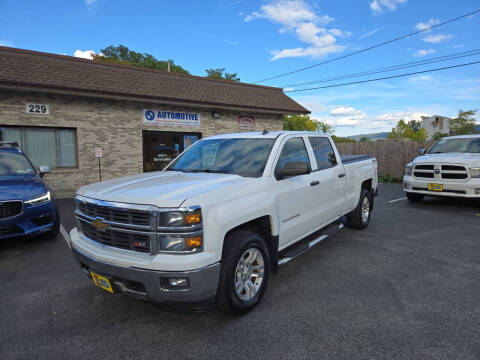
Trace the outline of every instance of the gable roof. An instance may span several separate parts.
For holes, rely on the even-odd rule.
[[[240,108],[248,110],[260,110],[278,113],[309,113],[311,112],[286,95],[281,88],[270,87],[243,83],[161,71],[125,65],[103,63],[67,56],[18,49],[0,46],[0,85],[45,89],[53,91],[66,91],[75,93],[94,94],[100,96],[117,96],[126,97],[133,100],[152,100],[169,101],[190,104]]]

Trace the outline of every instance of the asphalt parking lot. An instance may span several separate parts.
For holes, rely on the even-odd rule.
[[[370,227],[363,231],[345,229],[281,268],[279,273],[271,278],[266,298],[255,310],[242,317],[227,316],[216,311],[201,313],[183,313],[166,311],[160,306],[121,295],[111,295],[94,286],[79,269],[61,235],[54,240],[18,239],[0,242],[0,358],[5,359],[94,359],[236,358],[265,359],[316,358],[385,359],[480,359],[480,207],[478,203],[446,199],[428,199],[422,204],[411,204],[407,200],[389,201],[404,198],[400,184],[381,184]],[[69,231],[73,226],[72,200],[60,200],[63,226]]]

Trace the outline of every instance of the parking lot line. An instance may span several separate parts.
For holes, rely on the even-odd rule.
[[[70,248],[70,246],[69,235],[63,225],[61,223],[60,228],[60,232],[62,236]]]
[[[391,203],[399,201],[405,200],[408,198],[404,197],[402,198],[396,199],[388,201],[390,203]]]

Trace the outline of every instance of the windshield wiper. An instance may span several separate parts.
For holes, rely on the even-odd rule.
[[[206,168],[208,169],[195,169],[183,170],[186,172],[198,173],[202,172],[209,173],[227,173],[227,172],[215,169],[210,169]]]

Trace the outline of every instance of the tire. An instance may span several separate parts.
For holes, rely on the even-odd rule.
[[[271,269],[270,258],[267,246],[264,239],[259,235],[250,231],[238,230],[226,236],[222,257],[219,285],[217,295],[217,305],[220,311],[233,314],[243,314],[253,309],[262,299],[266,290]],[[239,285],[237,290],[235,283]]]
[[[350,212],[347,216],[347,226],[351,228],[358,229],[362,229],[366,228],[369,224],[371,213],[373,209],[372,192],[364,188],[362,188],[360,196],[359,201],[356,208]]]
[[[55,207],[55,211],[56,213],[54,225],[53,229],[41,235],[41,238],[46,239],[52,239],[52,240],[56,238],[59,232],[60,228],[60,215],[58,209],[58,207]]]
[[[422,201],[424,197],[424,195],[423,194],[419,194],[406,192],[405,194],[407,198],[410,202],[417,203]]]

